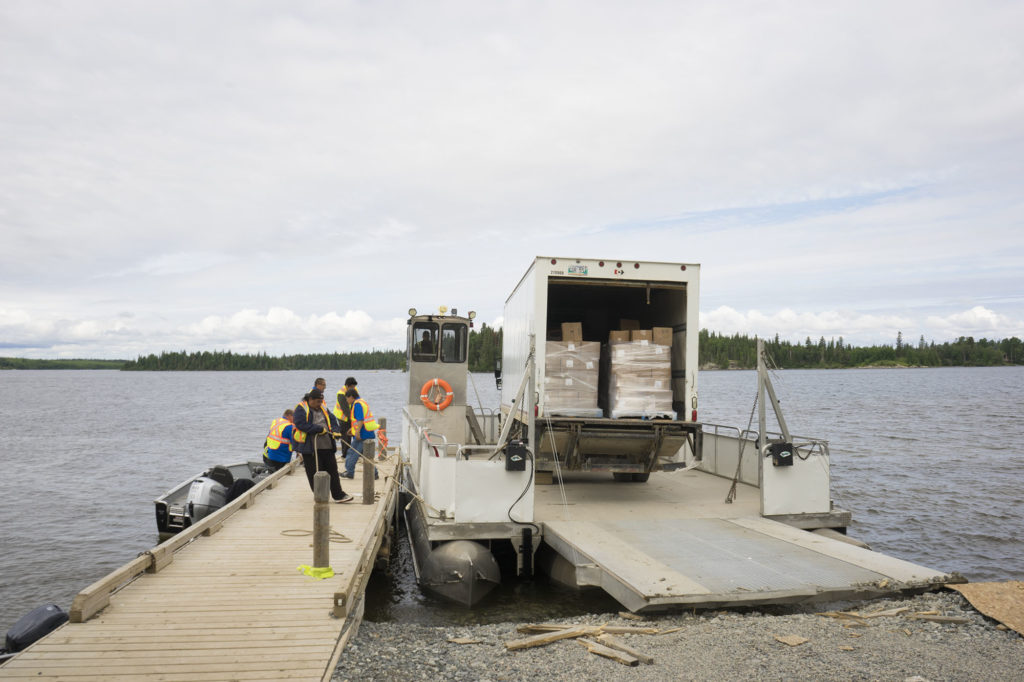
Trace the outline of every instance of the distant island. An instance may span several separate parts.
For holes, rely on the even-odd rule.
[[[778,335],[765,342],[767,352],[778,367],[789,369],[889,367],[999,366],[1024,364],[1024,343],[1017,337],[1001,340],[978,339],[963,337],[940,344],[926,342],[922,335],[916,344],[906,343],[900,332],[894,345],[855,346],[844,343],[843,338],[813,341],[808,337],[803,344],[780,340]],[[403,350],[386,350],[270,356],[265,353],[235,353],[231,351],[195,352],[173,351],[141,356],[134,360],[100,360],[78,359],[46,360],[15,358],[0,358],[0,369],[116,369],[128,371],[248,371],[273,370],[406,370],[406,355]],[[753,369],[756,365],[756,336],[726,335],[701,329],[699,339],[699,369]],[[469,344],[469,367],[472,372],[491,372],[501,355],[503,332],[483,324],[479,330],[471,330]]]

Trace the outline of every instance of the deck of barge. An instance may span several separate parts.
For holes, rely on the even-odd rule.
[[[313,500],[302,466],[279,471],[244,497],[84,590],[75,600],[71,610],[72,621],[35,643],[0,668],[0,679],[69,680],[76,682],[121,680],[330,679],[345,644],[358,628],[363,606],[363,591],[395,510],[397,491],[394,476],[397,458],[381,463],[374,504],[362,504],[360,473],[355,480],[342,480],[347,492],[358,496],[351,503],[330,505],[331,528],[349,541],[330,544],[330,562],[336,576],[319,581],[300,572],[298,566],[312,563],[311,536],[288,531],[312,530]]]

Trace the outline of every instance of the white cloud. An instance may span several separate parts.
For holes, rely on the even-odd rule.
[[[1013,319],[1008,316],[999,314],[983,306],[976,306],[966,311],[945,316],[928,316],[927,325],[938,332],[939,338],[952,340],[961,336],[972,336],[976,338],[1005,338],[1009,336],[1024,338],[1024,319]]]

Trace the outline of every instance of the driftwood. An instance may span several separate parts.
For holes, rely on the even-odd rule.
[[[550,632],[508,642],[505,645],[508,650],[516,650],[541,646],[563,639],[574,638],[591,634],[597,634],[601,631],[599,627],[585,626],[574,626],[576,627],[565,628],[558,631]]]
[[[659,633],[659,629],[654,627],[623,626],[605,625],[599,628],[603,633],[620,634],[637,634],[654,635]]]
[[[909,610],[909,607],[902,607],[885,610],[877,611],[865,614],[863,614],[863,618],[867,618],[869,619],[874,618],[895,616],[900,614]]]
[[[678,626],[680,627],[675,627],[660,631],[655,634],[659,635],[663,635],[672,633],[680,631],[685,629],[685,626]]]
[[[797,635],[791,635],[781,636],[775,635],[774,639],[789,646],[798,646],[809,641],[808,639]]]
[[[527,624],[521,625],[516,628],[518,632],[525,634],[531,634],[561,631],[575,626],[571,625],[548,623],[542,623],[540,624]]]
[[[603,634],[598,638],[598,642],[610,648],[621,651],[637,659],[644,664],[654,664],[654,659],[650,656],[634,649],[618,639],[607,634]]]
[[[645,620],[642,616],[629,612],[619,611],[618,615],[622,618],[630,620]]]
[[[629,654],[603,645],[592,640],[586,639],[582,637],[576,640],[579,644],[587,648],[590,653],[605,657],[631,667],[639,665],[639,659]]]
[[[970,623],[972,619],[965,617],[944,616],[938,615],[911,615],[913,616],[906,616],[911,619],[938,623],[961,624]]]
[[[854,623],[863,626],[867,625],[867,622],[864,616],[856,612],[842,612],[831,611],[827,612],[821,612],[814,614],[820,616],[827,617]]]

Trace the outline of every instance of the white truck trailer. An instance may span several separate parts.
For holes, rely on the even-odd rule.
[[[536,257],[504,304],[501,411],[504,419],[514,419],[516,431],[533,445],[537,471],[553,471],[555,463],[568,470],[611,472],[617,480],[646,481],[652,470],[680,468],[688,456],[701,460],[702,438],[697,399],[699,264],[550,257]],[[531,352],[535,354],[534,400],[514,401]],[[534,402],[536,439],[527,434],[530,420],[526,404]]]

